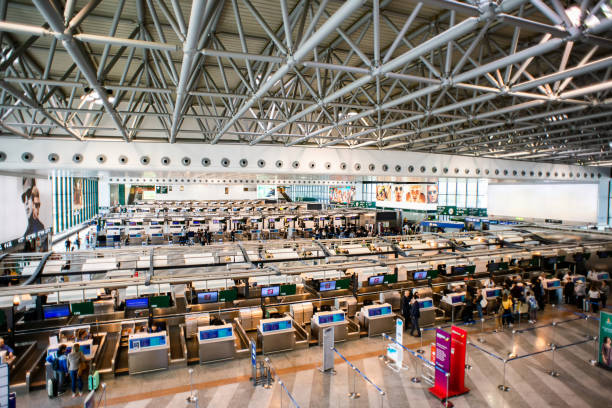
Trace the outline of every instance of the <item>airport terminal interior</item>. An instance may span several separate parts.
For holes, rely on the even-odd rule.
[[[211,407],[293,408],[362,407],[609,407],[612,403],[612,279],[612,0],[0,0],[0,408],[9,407]]]

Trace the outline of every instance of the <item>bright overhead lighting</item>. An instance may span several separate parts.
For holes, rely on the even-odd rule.
[[[577,27],[580,25],[581,21],[582,13],[580,7],[574,5],[566,9],[566,14],[568,17],[573,26]]]
[[[94,90],[92,90],[92,91],[85,94],[81,99],[87,102],[95,104],[100,105],[103,103],[102,98],[98,92]],[[108,100],[111,104],[115,102],[115,97],[109,95]]]

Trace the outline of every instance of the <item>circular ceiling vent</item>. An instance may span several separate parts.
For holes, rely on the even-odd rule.
[[[141,164],[146,166],[147,165],[150,163],[150,159],[149,156],[143,156],[140,158],[140,162]]]
[[[359,163],[355,163],[354,167],[355,171],[360,171],[361,169],[361,164]]]
[[[171,160],[169,157],[165,156],[161,158],[161,164],[165,166],[168,166],[170,164]]]
[[[292,164],[292,168],[297,169],[301,166],[300,165],[299,161],[293,161]]]
[[[401,172],[402,169],[401,164],[400,166],[399,164],[395,166],[395,171],[397,172]]]
[[[309,166],[310,169],[315,169],[316,165],[317,164],[313,161],[311,161],[308,166]]]
[[[369,172],[370,171],[375,171],[376,166],[374,166],[376,165],[372,163],[368,165]]]
[[[485,173],[487,176],[490,172],[490,170],[489,169],[485,169]]]
[[[257,162],[257,166],[260,168],[261,168],[265,167],[266,163],[265,160],[261,159],[260,158]]]
[[[348,165],[344,162],[340,163],[340,169],[342,170],[346,170],[347,166]]]
[[[105,163],[106,159],[106,156],[102,154],[101,154],[96,157],[96,161],[100,164],[101,164]]]
[[[445,167],[444,169],[443,167],[443,173],[446,174],[448,173],[449,169]]]
[[[275,162],[275,166],[278,168],[282,168],[283,166],[283,162],[282,160],[278,160]]]
[[[248,166],[248,160],[245,158],[244,158],[240,160],[239,163],[240,166],[243,167],[243,168]]]
[[[437,173],[437,169],[438,171],[437,167],[433,166],[435,167],[432,167],[431,171],[433,172],[431,173]]]
[[[205,157],[206,158],[202,158],[201,163],[203,167],[207,167],[211,165],[211,160],[209,158]]]
[[[83,156],[81,154],[77,153],[75,154],[74,154],[72,158],[73,162],[77,163],[81,163],[83,160]]]
[[[118,160],[119,160],[120,165],[121,164],[127,164],[128,160],[127,156],[123,155],[121,155]]]
[[[25,152],[21,155],[21,159],[25,162],[31,162],[33,159],[33,154],[29,152]]]
[[[386,164],[383,164],[382,166],[382,170],[383,172],[387,172],[389,168],[390,167]]]
[[[408,167],[408,172],[412,173],[414,170],[414,166],[410,165]]]
[[[455,168],[454,171],[455,174],[458,174],[459,173],[459,169],[457,168]]]
[[[48,158],[49,162],[54,163],[55,163],[59,161],[59,155],[55,153],[50,153],[48,156]]]
[[[191,163],[191,159],[188,157],[183,157],[181,160],[182,165],[185,166],[189,166]]]
[[[230,164],[230,160],[227,158],[222,158],[221,161],[221,165],[224,167],[228,167]]]
[[[495,175],[499,175],[500,172],[499,169],[496,169],[495,171]]]
[[[326,162],[324,166],[326,170],[330,170],[332,166],[330,162]]]

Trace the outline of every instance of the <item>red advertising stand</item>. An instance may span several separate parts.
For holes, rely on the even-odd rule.
[[[458,327],[452,326],[450,334],[440,329],[436,329],[435,364],[436,368],[435,373],[435,381],[434,386],[429,389],[431,393],[441,400],[466,393],[470,390],[464,386],[465,368],[465,361],[467,338],[467,333]],[[448,382],[445,373],[449,373]]]

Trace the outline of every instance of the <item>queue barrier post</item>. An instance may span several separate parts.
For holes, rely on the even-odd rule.
[[[411,378],[411,382],[414,383],[419,383],[421,382],[420,378],[419,369],[418,370],[419,365],[419,361],[415,358],[413,358],[414,363],[414,367],[415,371],[414,377]]]
[[[551,344],[552,354],[551,370],[547,373],[552,377],[556,377],[560,376],[559,372],[555,369],[555,352],[557,348],[558,347],[554,344]]]
[[[193,371],[194,371],[191,367],[188,371],[189,375],[190,387],[190,394],[186,399],[189,404],[195,404],[197,408],[198,404],[198,399],[197,395],[194,394],[193,389],[193,380],[192,382]]]
[[[351,366],[353,373],[352,390],[353,391],[348,393],[348,397],[352,399],[356,399],[360,398],[360,394],[356,392],[356,378],[357,374],[355,368]]]
[[[420,354],[424,354],[425,352],[425,350],[423,348],[423,343],[424,331],[426,330],[422,330],[419,337],[420,337],[420,345],[416,352]]]
[[[279,386],[280,400],[280,408],[283,408],[283,390],[282,388],[283,384],[282,380],[279,380],[278,382]]]
[[[465,347],[466,360],[465,365],[465,370],[468,371],[472,369],[472,365],[469,364],[469,354],[468,349],[469,348]],[[469,339],[468,341],[467,339],[467,345],[471,344],[470,343]]]
[[[481,343],[485,343],[484,332],[484,322],[485,320],[483,316],[480,320],[481,322],[481,330],[479,338],[478,336],[478,341]]]
[[[593,344],[593,359],[589,360],[589,362],[592,366],[596,366],[598,363],[598,336],[592,336]]]
[[[503,361],[503,375],[502,384],[499,385],[498,388],[500,391],[507,392],[510,390],[510,387],[506,385],[506,366],[508,361],[509,360],[505,359]]]

